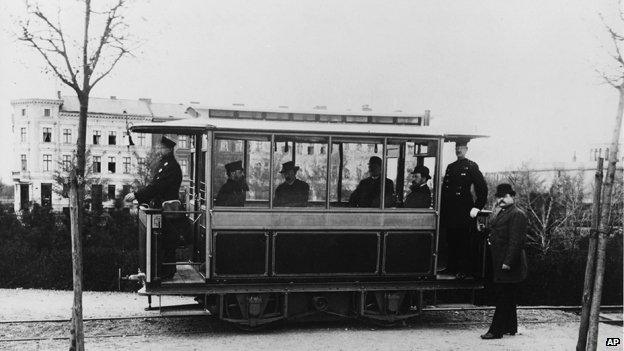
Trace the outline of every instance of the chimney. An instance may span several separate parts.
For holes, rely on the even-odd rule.
[[[112,100],[116,100],[117,99],[116,96],[110,96],[111,101]]]
[[[148,103],[146,104],[151,104],[151,98],[139,98],[139,101],[142,101]]]
[[[372,111],[372,110],[368,104],[364,104],[363,106],[362,104],[362,108],[361,106],[362,111]]]
[[[57,99],[60,99],[58,100],[62,99],[61,95],[61,91],[59,90],[57,90]]]
[[[313,107],[313,109],[318,110],[327,110],[327,106],[323,105],[317,105]]]
[[[279,105],[278,108],[281,109],[288,109],[288,106],[286,105]]]
[[[430,124],[430,110],[425,110],[424,118],[423,121],[422,125],[427,126],[431,125]]]
[[[197,101],[190,101],[190,105],[191,104],[199,105],[201,103]]]
[[[243,107],[246,105],[243,103],[234,103],[231,105],[238,107]]]

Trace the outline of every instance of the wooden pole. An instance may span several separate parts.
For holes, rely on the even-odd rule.
[[[598,246],[596,265],[596,272],[590,316],[589,330],[587,344],[587,350],[595,351],[597,347],[598,327],[599,310],[601,302],[602,288],[606,253],[607,237],[610,225],[610,216],[612,191],[615,175],[623,111],[624,113],[624,85],[618,86],[619,97],[619,101],[615,127],[613,133],[612,141],[608,161],[607,176],[605,180],[603,199],[602,212],[599,229]]]
[[[585,351],[586,347],[589,322],[589,318],[592,299],[592,292],[595,273],[596,250],[598,229],[600,221],[600,206],[603,175],[603,163],[604,159],[601,156],[598,160],[595,176],[592,210],[592,220],[589,241],[585,274],[584,286],[582,298],[582,311],[576,350],[579,351]]]

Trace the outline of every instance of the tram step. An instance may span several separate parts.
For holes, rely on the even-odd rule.
[[[168,306],[164,306],[160,307],[160,311],[161,315],[166,316],[178,316],[201,315],[211,315],[210,311],[206,310],[200,304],[194,303],[196,304],[174,305]]]

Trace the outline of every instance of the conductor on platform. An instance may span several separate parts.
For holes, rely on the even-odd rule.
[[[474,254],[471,249],[471,234],[476,226],[476,217],[479,211],[486,205],[488,189],[483,176],[476,163],[466,158],[468,139],[456,140],[455,152],[457,157],[456,161],[448,165],[444,176],[442,188],[441,217],[441,225],[446,231],[446,238],[448,250],[447,274],[456,274],[457,279],[462,279],[473,272],[473,258]],[[474,190],[474,199],[471,191]]]

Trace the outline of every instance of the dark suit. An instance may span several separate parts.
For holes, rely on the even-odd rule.
[[[157,171],[148,185],[135,193],[136,200],[140,203],[148,203],[153,207],[161,207],[163,201],[176,200],[179,198],[179,191],[182,178],[182,174],[181,169],[172,152],[160,159],[157,167]]]
[[[240,182],[230,179],[228,179],[224,185],[219,190],[215,200],[215,205],[220,206],[243,207],[245,202],[246,192],[248,189],[245,183]]]
[[[295,179],[293,183],[289,184],[285,182],[279,185],[275,190],[274,205],[276,207],[303,207],[307,206],[309,195],[309,185],[305,182],[298,179]]]
[[[476,220],[470,217],[471,208],[483,209],[487,199],[487,185],[476,163],[465,158],[451,163],[447,167],[442,186],[441,221],[441,225],[446,232],[446,238],[448,250],[447,270],[453,272],[472,273],[475,269],[473,261],[474,251],[471,247],[471,234],[476,226]],[[473,199],[471,191],[472,185],[477,199]]]
[[[182,178],[182,174],[181,169],[172,152],[164,156],[160,159],[156,173],[149,184],[144,188],[135,193],[135,197],[139,203],[149,203],[151,207],[161,207],[164,201],[179,199],[179,191]],[[180,233],[181,228],[178,216],[174,215],[163,215],[163,234],[158,245],[158,263],[159,261],[158,276],[165,278],[170,278],[176,273],[175,266],[163,266],[162,263],[167,262],[175,262],[175,250],[177,238],[181,235],[183,236],[187,233]]]
[[[381,185],[380,177],[376,179],[369,177],[361,180],[355,191],[351,195],[349,199],[349,205],[353,207],[380,207]],[[385,199],[384,203],[385,207],[391,207],[395,206],[394,197],[394,184],[392,180],[386,178],[385,183]]]
[[[523,249],[527,230],[527,218],[523,211],[518,209],[514,204],[501,210],[490,223],[491,232],[489,238],[491,252],[492,274],[496,299],[496,308],[489,332],[496,335],[517,332],[517,315],[516,308],[518,295],[519,283],[527,277],[527,265],[525,253]],[[502,264],[509,266],[509,270],[502,270]]]
[[[431,192],[427,184],[425,183],[420,185],[412,185],[410,188],[410,193],[406,197],[404,207],[407,208],[430,208],[432,204]]]

